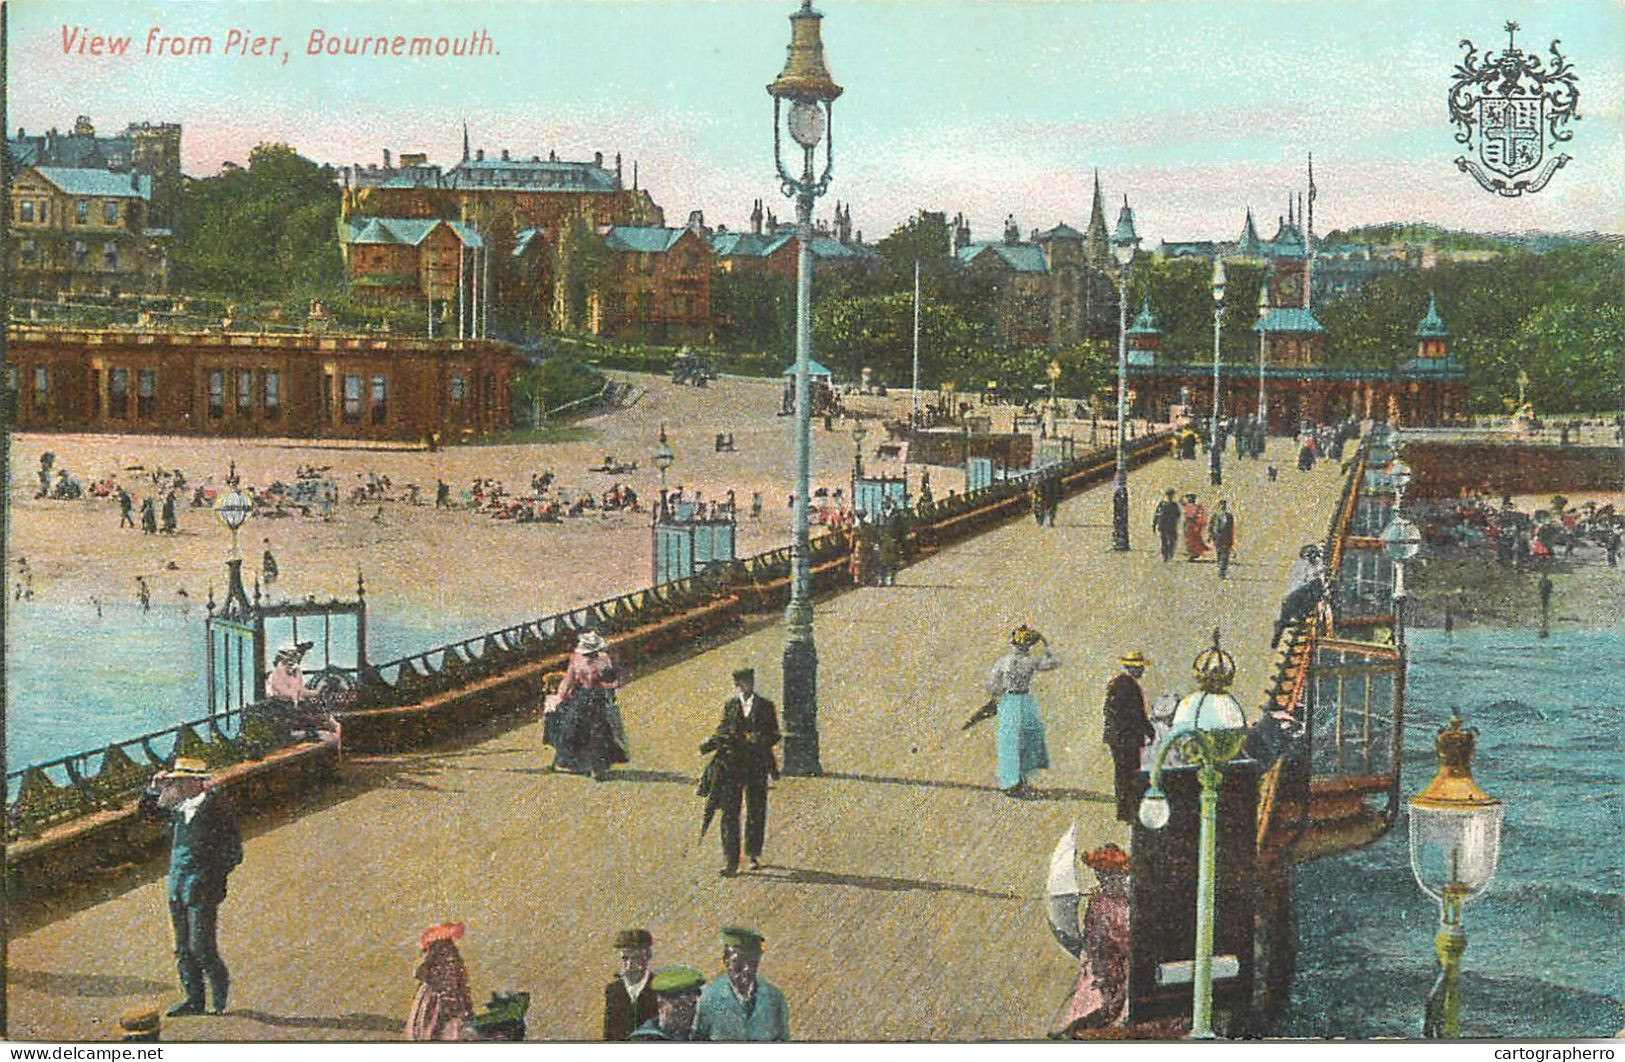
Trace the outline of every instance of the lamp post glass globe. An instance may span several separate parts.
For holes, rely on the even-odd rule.
[[[1139,820],[1146,828],[1154,831],[1163,829],[1169,822],[1171,815],[1171,808],[1166,796],[1160,789],[1152,788],[1143,797],[1139,810]]]
[[[1222,259],[1216,257],[1211,283],[1213,298],[1216,304],[1223,304],[1227,282],[1226,275]]]
[[[1402,516],[1396,515],[1384,529],[1380,536],[1384,548],[1390,558],[1397,563],[1404,563],[1414,558],[1421,549],[1422,539],[1417,525]]]
[[[826,131],[827,123],[823,110],[819,103],[811,100],[798,99],[791,104],[787,119],[787,124],[791,137],[805,149],[810,150],[820,143]]]

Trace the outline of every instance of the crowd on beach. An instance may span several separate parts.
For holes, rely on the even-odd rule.
[[[1430,546],[1493,555],[1501,566],[1522,568],[1558,559],[1617,567],[1621,540],[1625,532],[1625,516],[1612,505],[1588,501],[1572,507],[1563,495],[1554,496],[1547,507],[1526,511],[1516,507],[1511,496],[1504,496],[1498,506],[1481,494],[1461,499],[1416,502],[1406,506]]]

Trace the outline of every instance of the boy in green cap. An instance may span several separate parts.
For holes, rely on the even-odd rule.
[[[650,976],[649,987],[657,999],[657,1015],[642,1024],[628,1039],[634,1041],[690,1041],[695,1019],[697,1006],[705,980],[696,970],[681,966],[664,967]]]

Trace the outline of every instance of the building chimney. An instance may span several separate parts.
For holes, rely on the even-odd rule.
[[[382,153],[383,155],[383,167],[386,171],[392,168],[391,153],[389,149],[385,148]]]
[[[604,157],[602,151],[595,151],[594,156],[594,165],[599,168],[602,168]]]
[[[617,187],[621,184],[622,176],[622,155],[618,151],[615,156],[615,179]]]
[[[750,218],[753,234],[761,236],[764,217],[763,212],[763,204],[761,198],[754,201],[752,212]]]
[[[475,161],[484,161],[485,154],[483,149],[477,149],[475,153]]]
[[[1007,216],[1004,228],[1003,240],[1005,244],[1010,245],[1018,244],[1020,242],[1019,233],[1019,229],[1012,214]]]

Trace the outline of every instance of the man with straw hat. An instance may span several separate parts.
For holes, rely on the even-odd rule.
[[[1151,661],[1138,651],[1131,651],[1118,659],[1123,670],[1108,683],[1104,707],[1103,740],[1110,750],[1114,761],[1116,812],[1119,821],[1132,823],[1134,819],[1133,783],[1140,768],[1140,751],[1155,735],[1146,713],[1144,695],[1138,681]]]
[[[243,860],[242,845],[236,818],[227,795],[211,786],[207,765],[200,759],[177,756],[172,767],[155,775],[137,807],[145,817],[168,821],[171,829],[171,855],[166,891],[174,935],[178,975],[187,997],[168,1010],[170,1016],[203,1014],[205,1010],[205,982],[212,997],[212,1013],[225,1012],[229,985],[229,972],[218,951],[216,936],[218,907],[227,893],[227,876]]]

